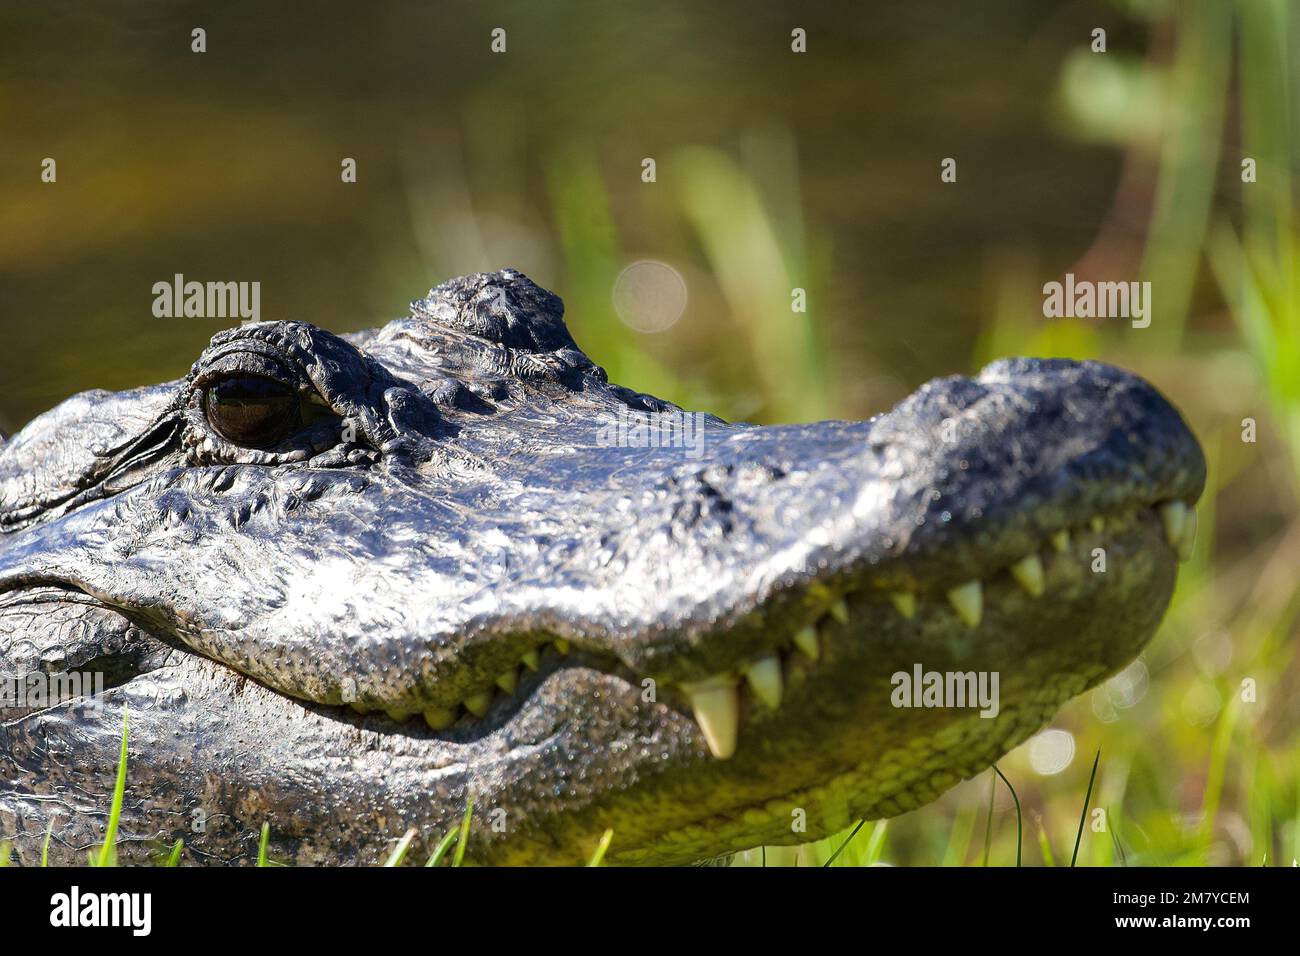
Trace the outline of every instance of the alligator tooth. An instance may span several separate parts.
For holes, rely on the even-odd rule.
[[[1100,535],[1104,530],[1105,524],[1105,519],[1101,516],[1093,516],[1089,522],[1090,527],[1093,532]]]
[[[359,715],[365,716],[370,712],[368,707],[358,702],[353,702],[348,705],[352,711]]]
[[[735,750],[739,715],[739,697],[734,677],[727,675],[720,675],[706,681],[685,686],[696,720],[702,731],[711,752],[717,759],[724,760],[732,756]]]
[[[451,726],[456,721],[457,713],[456,708],[430,708],[423,712],[424,718],[429,727],[435,730],[442,730]]]
[[[482,718],[488,710],[490,705],[492,696],[490,692],[481,692],[466,698],[463,702],[466,709],[476,717]]]
[[[1189,509],[1186,518],[1177,547],[1178,559],[1182,562],[1189,561],[1192,556],[1197,530],[1197,514],[1195,510]]]
[[[1061,529],[1052,534],[1050,540],[1055,550],[1062,554],[1070,548],[1070,535],[1068,529]]]
[[[1166,539],[1170,546],[1177,549],[1181,540],[1188,513],[1188,507],[1181,501],[1170,501],[1162,504],[1157,508]]]
[[[811,625],[807,625],[794,635],[793,641],[797,648],[812,660],[818,660],[820,653],[820,644],[816,629]]]
[[[567,640],[561,639],[556,639],[553,644],[560,655],[566,655],[569,653],[571,645]]]
[[[532,671],[538,671],[540,664],[540,653],[535,649],[526,652],[521,656],[522,663]]]
[[[498,687],[508,695],[513,695],[517,689],[519,676],[517,668],[513,668],[498,676],[495,682]]]
[[[979,625],[982,614],[982,586],[980,581],[976,580],[964,584],[948,591],[948,597],[950,602],[964,622],[973,628]]]
[[[775,709],[780,705],[783,693],[783,679],[779,656],[772,655],[751,663],[745,673],[746,679],[757,697],[770,708]]]
[[[842,597],[831,604],[829,611],[833,618],[843,625],[847,625],[849,621],[849,610],[846,602]]]
[[[897,591],[890,594],[890,599],[897,611],[906,619],[912,619],[915,613],[916,607],[915,595],[910,592]]]
[[[386,715],[395,722],[402,723],[406,721],[412,716],[412,712],[400,710],[395,709],[385,709]]]
[[[1034,597],[1042,596],[1044,589],[1044,573],[1041,561],[1036,554],[1032,554],[1011,565],[1010,570],[1012,575],[1025,591]]]

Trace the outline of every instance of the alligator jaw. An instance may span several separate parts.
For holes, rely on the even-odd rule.
[[[1144,382],[1104,365],[1018,360],[991,365],[978,379],[940,379],[873,422],[753,428],[702,418],[703,456],[607,440],[609,422],[676,409],[610,386],[568,339],[545,293],[511,273],[460,280],[416,307],[416,316],[363,339],[365,352],[301,323],[272,323],[222,334],[186,382],[118,401],[121,433],[74,484],[16,497],[4,464],[31,460],[42,436],[36,422],[0,454],[0,589],[0,659],[11,672],[117,657],[135,666],[93,721],[48,709],[0,724],[1,769],[23,785],[0,800],[0,824],[33,845],[64,796],[110,790],[122,708],[131,705],[133,766],[146,786],[127,814],[138,853],[154,838],[170,846],[178,810],[211,820],[204,837],[187,840],[196,859],[247,859],[254,830],[269,819],[280,853],[302,862],[364,862],[411,825],[429,848],[475,803],[470,858],[482,862],[579,862],[610,827],[612,861],[682,862],[760,843],[806,842],[860,816],[891,815],[921,804],[989,763],[1044,722],[1062,702],[1132,659],[1156,627],[1191,536],[1205,462],[1178,414]],[[205,432],[197,391],[221,369],[247,361],[284,367],[359,436],[335,448],[310,437],[273,453],[245,452]],[[895,706],[893,676],[921,670],[999,675],[997,708]],[[25,594],[79,592],[70,623],[33,640]],[[68,850],[95,840],[84,814],[69,813],[56,830]],[[50,755],[76,753],[75,770]],[[55,418],[61,436],[80,426]]]
[[[746,683],[737,683],[739,735],[733,756],[717,760],[693,719],[687,690],[665,680],[651,705],[636,674],[597,651],[542,645],[537,672],[524,672],[513,695],[498,689],[482,719],[463,713],[451,727],[435,732],[420,722],[292,700],[199,655],[171,653],[109,693],[104,718],[72,728],[61,710],[44,712],[5,728],[7,746],[20,755],[75,738],[88,757],[112,768],[122,708],[130,702],[134,766],[163,789],[135,797],[140,814],[204,811],[209,834],[186,839],[200,860],[240,859],[253,849],[252,831],[264,817],[273,823],[277,845],[299,863],[369,862],[383,856],[377,840],[417,826],[424,851],[453,826],[468,795],[481,822],[469,858],[481,863],[581,862],[607,828],[615,829],[611,863],[680,863],[752,845],[798,843],[837,831],[857,818],[893,815],[922,806],[964,777],[978,773],[1049,719],[1060,704],[1131,660],[1156,624],[1173,583],[1176,556],[1156,511],[1146,506],[1109,517],[1099,533],[1086,521],[1071,529],[1067,551],[1042,547],[1043,594],[1032,596],[1006,567],[982,580],[983,612],[975,628],[962,618],[942,588],[917,592],[911,618],[899,612],[888,594],[863,586],[832,597],[815,624],[816,657],[787,634],[772,642],[782,669],[782,700],[775,709]],[[1000,673],[997,715],[982,718],[977,709],[910,709],[893,707],[893,676],[919,666],[926,671]],[[146,826],[129,832],[141,841],[123,851],[137,860],[168,838]],[[1107,549],[1109,570],[1097,575],[1089,567],[1095,547]],[[194,775],[194,738],[205,740],[204,773]],[[328,784],[302,771],[328,762]]]

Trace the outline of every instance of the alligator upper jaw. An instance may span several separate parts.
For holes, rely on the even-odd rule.
[[[480,697],[556,638],[619,663],[632,675],[682,687],[704,684],[761,658],[834,611],[841,594],[859,590],[886,604],[951,592],[971,613],[972,583],[1008,567],[1035,575],[1034,560],[1053,536],[1086,522],[1165,504],[1168,517],[1199,494],[1205,468],[1195,441],[1172,408],[1147,384],[1118,370],[1090,363],[1021,362],[993,365],[978,378],[935,382],[874,422],[755,428],[710,424],[700,460],[673,448],[613,448],[599,436],[604,416],[558,402],[546,417],[531,409],[456,439],[461,457],[483,459],[486,447],[506,456],[512,480],[483,482],[395,462],[364,471],[249,466],[177,469],[8,539],[0,556],[0,590],[34,583],[63,582],[292,697],[406,715],[482,708]]]

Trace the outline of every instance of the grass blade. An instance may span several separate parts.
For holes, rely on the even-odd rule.
[[[1075,842],[1070,864],[1071,868],[1075,867],[1082,834],[1085,824],[1099,764],[1100,752],[1099,748],[1094,759],[1084,803],[1082,808]]]
[[[849,835],[843,842],[827,860],[823,865],[823,868],[830,867],[835,860],[843,852],[856,836],[866,822],[865,818],[858,822]]]
[[[101,847],[95,865],[105,867],[116,865],[117,857],[115,846],[124,794],[127,766],[128,742],[128,713],[125,705],[123,711],[123,724],[118,767],[104,844]]]
[[[1115,851],[1119,857],[1121,866],[1127,866],[1126,854],[1122,844],[1118,837],[1115,821],[1107,810],[1106,817]]]
[[[595,851],[586,865],[589,867],[598,867],[602,865],[604,857],[612,840],[614,832],[612,828],[605,830]]]
[[[876,824],[869,838],[867,846],[863,856],[863,864],[867,866],[874,866],[879,860],[882,854],[889,821],[881,818]]]
[[[264,822],[262,826],[260,835],[256,866],[259,867],[266,867],[270,865],[268,856],[269,834],[269,822]]]
[[[178,838],[172,848],[168,858],[164,865],[169,868],[179,867],[180,862],[183,850],[183,840]]]
[[[424,867],[438,867],[447,853],[460,836],[460,827],[455,827],[446,834],[426,863]]]
[[[1206,773],[1202,802],[1202,817],[1197,839],[1202,866],[1208,861],[1210,848],[1213,843],[1219,808],[1227,766],[1238,715],[1235,697],[1230,697],[1221,712],[1211,746],[1209,766]]]
[[[1035,812],[1034,817],[1037,828],[1040,851],[1045,865],[1051,867],[1055,867],[1056,865],[1054,853],[1052,849],[1050,839],[1044,826],[1041,815]]]
[[[994,805],[995,799],[996,777],[990,780],[990,789],[989,806],[987,818],[983,859],[982,866],[987,867],[989,863]]]
[[[473,799],[469,797],[459,833],[459,837],[452,863],[452,867],[461,867],[467,847],[468,836],[473,810]]]
[[[406,831],[382,866],[386,868],[399,866],[404,859],[409,849],[411,843],[418,832],[414,827]]]
[[[978,815],[976,807],[970,803],[963,803],[952,824],[945,845],[940,866],[951,867],[963,865],[967,859],[972,842],[976,819]]]
[[[40,860],[40,868],[48,868],[48,853],[53,827],[57,814],[55,814],[49,821],[42,845]]]
[[[1017,817],[1017,843],[1016,866],[1021,867],[1023,826],[1021,808],[1017,793],[1006,777],[1005,777],[995,763],[992,767],[998,777],[1002,779],[1012,794],[1016,809]]]

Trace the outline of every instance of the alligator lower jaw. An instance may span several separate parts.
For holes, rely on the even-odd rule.
[[[963,780],[976,776],[1044,726],[1065,702],[1102,680],[1112,669],[1104,665],[1090,665],[1073,674],[1047,678],[1036,695],[986,721],[976,714],[954,723],[928,740],[929,750],[916,743],[880,752],[821,782],[753,803],[705,816],[658,834],[653,844],[641,847],[612,849],[607,858],[614,864],[653,865],[716,857],[718,847],[794,846],[843,831],[859,820],[887,819],[921,808]],[[966,742],[970,749],[957,748]]]

